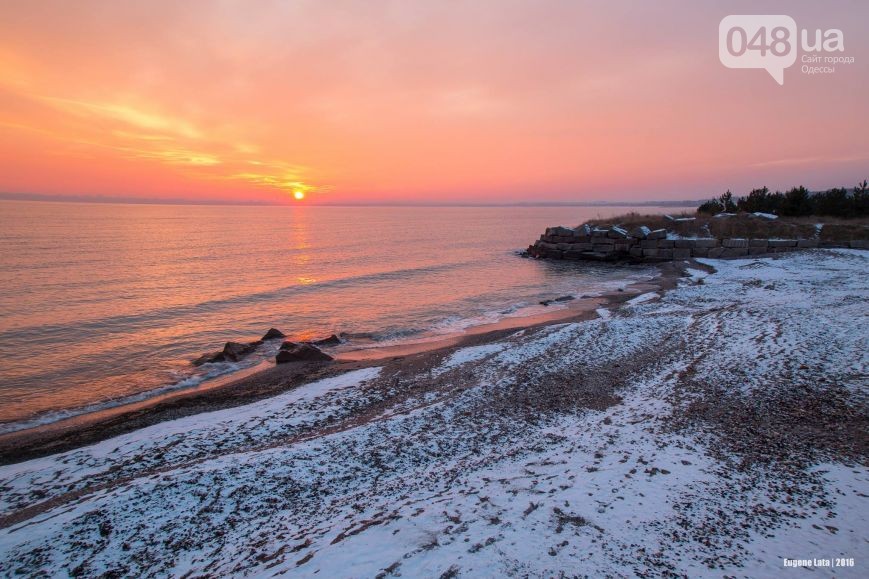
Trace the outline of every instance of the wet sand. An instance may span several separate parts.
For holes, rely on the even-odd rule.
[[[469,328],[462,333],[437,340],[376,348],[359,349],[341,353],[334,362],[320,363],[263,364],[190,389],[168,393],[145,400],[78,416],[37,427],[0,435],[0,466],[69,450],[94,443],[161,422],[205,412],[238,406],[276,395],[312,381],[371,366],[381,366],[394,371],[411,371],[415,368],[427,367],[459,348],[493,342],[519,329],[586,320],[599,316],[595,310],[614,308],[642,293],[668,290],[675,287],[678,278],[683,275],[686,262],[667,262],[659,265],[660,276],[651,281],[631,284],[622,291],[568,302],[567,307],[531,317],[506,318],[496,323]],[[704,268],[694,262],[691,267]]]

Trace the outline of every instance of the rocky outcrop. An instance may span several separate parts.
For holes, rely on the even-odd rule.
[[[287,341],[282,344],[279,351],[276,356],[276,363],[279,364],[293,362],[329,361],[334,359],[328,355],[312,344],[306,343],[298,343]]]
[[[247,343],[231,342],[227,342],[222,350],[217,352],[207,353],[194,360],[193,364],[197,366],[207,363],[226,362],[236,362],[242,359],[254,351],[257,347],[263,343],[262,340]]]
[[[819,243],[817,239],[783,239],[703,238],[690,239],[670,238],[666,229],[652,230],[642,225],[629,231],[619,227],[601,228],[584,225],[574,229],[563,227],[550,227],[525,253],[528,257],[555,259],[600,261],[629,261],[648,262],[687,259],[696,257],[731,258],[785,252],[820,247],[834,247],[869,248],[869,241],[854,241],[842,244]]]
[[[275,328],[270,328],[266,333],[260,340],[265,341],[276,339],[281,339],[286,337],[284,333],[279,330]]]
[[[333,334],[327,338],[306,342],[315,346],[323,346],[325,347],[341,345],[342,341],[337,335]]]

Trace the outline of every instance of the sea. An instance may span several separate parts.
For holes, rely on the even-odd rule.
[[[336,355],[362,349],[436,340],[509,318],[532,316],[566,304],[540,305],[540,301],[568,295],[598,295],[656,275],[648,266],[620,266],[527,259],[518,254],[551,225],[570,225],[632,211],[658,214],[678,209],[661,207],[493,206],[470,207],[412,206],[225,206],[0,201],[0,434],[203,385],[272,360],[278,343],[268,343],[239,363],[192,364],[203,353],[220,350],[226,341],[255,341],[273,326],[293,340],[312,340],[338,333],[344,342],[326,350]]]

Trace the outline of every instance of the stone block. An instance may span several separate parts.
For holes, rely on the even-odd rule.
[[[721,257],[727,258],[738,257],[742,257],[748,255],[748,247],[725,247]]]
[[[624,239],[628,237],[627,231],[619,227],[614,226],[609,229],[607,236],[613,239]]]
[[[797,248],[818,248],[818,240],[810,239],[799,239],[797,242]]]
[[[721,258],[725,249],[721,247],[716,247],[708,249],[708,257],[714,259]]]
[[[849,244],[851,248],[856,249],[869,249],[869,240],[851,240]]]
[[[658,256],[658,252],[659,250],[655,248],[651,248],[649,249],[642,249],[642,253],[644,257],[656,257]]]
[[[749,254],[752,255],[761,255],[769,253],[769,249],[766,247],[749,247]]]
[[[672,254],[674,259],[690,259],[692,250],[686,247],[687,248],[676,248],[672,250]]]
[[[672,249],[675,245],[675,240],[667,239],[661,239],[657,241],[657,246],[659,249],[663,248],[667,248]]]
[[[714,248],[719,246],[719,240],[714,238],[705,238],[701,239],[694,239],[694,248]]]
[[[657,241],[655,240],[645,239],[641,241],[640,242],[640,247],[643,249],[657,249]]]
[[[548,228],[547,227],[546,233],[550,235],[567,236],[573,236],[573,230],[569,228],[561,226],[557,226]]]
[[[571,260],[582,259],[582,255],[583,251],[573,249],[563,252],[563,258]]]
[[[674,247],[678,249],[682,249],[686,248],[690,249],[695,247],[695,241],[697,240],[691,239],[675,239],[674,242]]]
[[[691,251],[693,257],[697,257],[702,258],[709,257],[709,253],[710,249],[708,248],[695,247]]]
[[[592,252],[603,253],[608,253],[614,251],[614,244],[594,244],[592,248]]]
[[[769,243],[768,239],[750,239],[749,243],[749,247],[765,248],[768,247],[768,243]]]
[[[777,239],[779,240],[768,240],[768,247],[779,248],[792,247],[796,247],[798,241],[794,240],[783,240]]]
[[[632,257],[642,257],[643,255],[643,251],[644,251],[641,247],[637,246],[635,246],[630,248],[629,253]]]
[[[651,232],[649,228],[645,226],[638,226],[630,231],[630,235],[635,238],[640,239],[646,239]]]
[[[615,252],[627,253],[631,246],[627,243],[619,243],[617,242],[614,247]]]
[[[648,239],[665,239],[667,235],[666,229],[660,229],[649,232],[646,237]]]
[[[658,251],[658,257],[661,258],[672,259],[673,257],[673,249],[665,248],[659,248]]]
[[[724,239],[722,243],[723,247],[728,248],[746,248],[750,245],[747,239],[731,238],[733,239]]]

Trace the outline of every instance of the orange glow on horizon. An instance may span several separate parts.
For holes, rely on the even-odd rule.
[[[277,3],[253,12],[242,1],[203,11],[197,4],[164,2],[132,3],[90,0],[86,10],[73,3],[6,3],[0,18],[0,192],[271,202],[483,201],[700,199],[729,188],[738,193],[763,184],[773,188],[850,186],[867,176],[869,117],[863,97],[869,89],[869,41],[856,24],[869,19],[869,4],[849,4],[847,15],[810,3],[788,6],[788,14],[807,26],[829,19],[844,31],[848,55],[857,55],[856,63],[821,79],[790,70],[784,86],[777,86],[762,72],[726,69],[716,60],[717,25],[729,8],[713,4],[685,3],[666,11],[651,5],[627,11],[601,3],[551,2],[543,9],[531,3],[496,0],[445,6],[440,2],[390,3]],[[288,39],[286,28],[296,21],[307,24]]]

